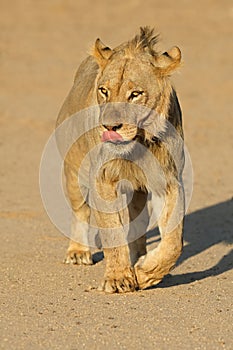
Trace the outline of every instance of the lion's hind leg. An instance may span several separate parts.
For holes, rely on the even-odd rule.
[[[69,264],[88,265],[92,265],[93,263],[92,256],[89,245],[89,227],[88,223],[90,214],[89,215],[90,210],[88,206],[84,203],[82,207],[77,214],[73,214],[71,229],[71,238],[65,259],[65,263]]]
[[[83,245],[78,243],[71,240],[67,251],[67,255],[64,262],[67,264],[89,265],[92,265],[93,263],[92,256],[90,251],[89,248]]]
[[[66,170],[67,190],[73,212],[71,228],[70,237],[71,238],[65,259],[65,263],[69,264],[88,265],[92,265],[93,263],[92,256],[89,245],[89,233],[90,213],[90,209],[85,201],[78,185],[78,181],[76,172],[71,168],[67,164],[65,170]]]

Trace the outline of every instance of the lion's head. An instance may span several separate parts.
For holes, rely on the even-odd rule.
[[[181,53],[178,47],[174,47],[170,50],[160,55],[154,48],[158,40],[158,36],[154,36],[153,31],[146,27],[141,29],[141,33],[132,40],[112,50],[104,45],[99,39],[96,40],[93,55],[100,68],[96,83],[96,91],[98,104],[101,105],[101,133],[102,141],[107,143],[110,148],[116,153],[128,152],[131,151],[138,137],[149,137],[139,128],[139,122],[148,118],[152,110],[160,119],[158,125],[159,129],[163,130],[163,121],[165,122],[168,112],[172,90],[171,84],[168,78],[180,65],[181,57]],[[138,105],[147,107],[148,114],[135,117],[137,108],[130,106],[138,106]]]

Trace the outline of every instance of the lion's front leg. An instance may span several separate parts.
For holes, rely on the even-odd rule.
[[[183,216],[184,212],[183,207],[183,199],[182,195],[177,189],[175,189],[166,195],[165,205],[158,223],[161,236],[161,241],[157,248],[156,248],[140,258],[135,266],[135,271],[140,290],[159,283],[165,275],[167,275],[174,266],[182,251],[183,241],[182,237],[183,235]]]
[[[135,291],[138,287],[133,266],[135,262],[135,257],[140,255],[139,250],[142,251],[141,245],[143,245],[142,239],[136,244],[128,242],[128,226],[130,219],[129,210],[127,204],[127,198],[123,195],[119,194],[118,202],[113,203],[117,198],[117,194],[113,185],[105,184],[98,184],[98,191],[101,195],[101,198],[105,201],[106,207],[101,207],[100,200],[96,202],[96,209],[94,210],[94,214],[99,231],[103,248],[106,263],[106,267],[103,281],[99,289],[108,293],[122,293]]]
[[[183,225],[184,224],[180,223],[177,228],[166,236],[162,238],[162,240],[157,248],[153,250],[148,252],[146,255],[141,257],[135,266],[135,271],[137,278],[138,284],[140,289],[144,289],[153,285],[157,284],[162,280],[165,275],[167,275],[174,266],[182,251],[182,230]]]
[[[99,289],[108,293],[113,293],[117,292],[121,293],[128,292],[132,292],[138,289],[138,284],[136,278],[135,272],[133,266],[140,256],[146,253],[146,235],[143,236],[132,242],[126,245],[113,248],[104,248],[104,254],[106,262],[106,266],[104,278],[102,283]]]
[[[104,254],[106,262],[106,266],[105,271],[104,278],[101,285],[100,284],[99,290],[103,291],[107,293],[119,293],[132,292],[136,290],[138,286],[135,275],[134,270],[130,261],[129,254],[129,248],[127,245],[122,247],[110,248],[104,248]]]

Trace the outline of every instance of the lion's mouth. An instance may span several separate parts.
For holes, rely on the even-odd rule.
[[[121,135],[115,131],[111,130],[110,130],[103,132],[101,139],[102,142],[109,142],[116,143],[120,143],[124,142],[124,141]]]

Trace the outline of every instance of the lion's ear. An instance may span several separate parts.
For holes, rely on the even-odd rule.
[[[156,59],[156,67],[162,75],[168,75],[172,74],[175,70],[181,66],[181,52],[179,48],[175,46],[174,45],[169,51],[165,52],[160,56]]]
[[[97,39],[95,43],[94,50],[93,48],[93,53],[92,53],[95,58],[96,58],[97,62],[100,66],[104,66],[105,65],[107,60],[109,59],[113,52],[111,49],[103,44],[100,39]]]

